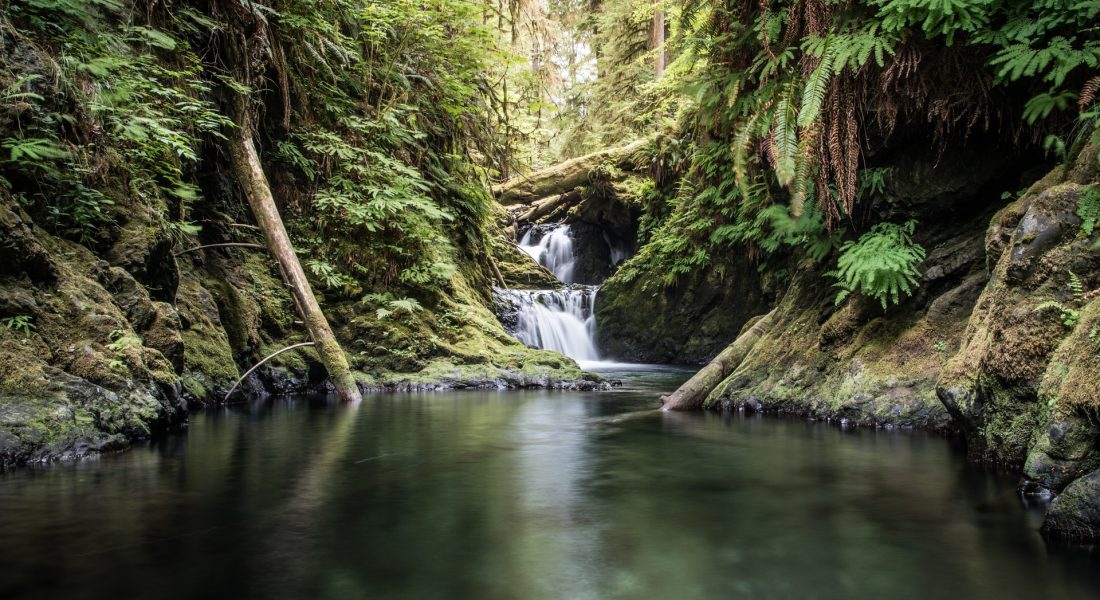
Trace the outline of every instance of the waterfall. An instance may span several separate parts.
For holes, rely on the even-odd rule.
[[[598,361],[599,356],[595,346],[595,317],[593,311],[598,286],[575,286],[560,291],[552,290],[497,290],[498,297],[514,315],[513,335],[522,343],[528,346],[557,351],[578,361]]]
[[[574,283],[574,273],[575,257],[569,225],[561,225],[544,232],[535,227],[528,230],[520,241],[518,247],[551,272],[563,283],[568,284]],[[542,233],[536,242],[535,236]]]
[[[598,361],[599,357],[595,344],[595,326],[594,305],[598,287],[577,285],[574,278],[576,258],[570,225],[534,226],[524,234],[517,246],[568,286],[561,290],[497,290],[497,300],[502,309],[502,319],[510,331],[519,341],[528,346],[557,351],[580,362]]]

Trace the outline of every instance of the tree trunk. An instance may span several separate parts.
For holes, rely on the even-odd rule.
[[[232,169],[265,236],[269,251],[275,259],[303,320],[317,349],[321,360],[338,395],[345,401],[360,401],[361,394],[342,349],[318,304],[289,238],[277,208],[253,141],[251,121],[246,106],[247,99],[243,95],[238,98],[238,127],[231,133],[228,145]]]
[[[609,149],[566,161],[555,166],[526,175],[513,178],[493,188],[493,193],[503,205],[523,204],[568,192],[587,183],[592,173],[602,166],[610,164],[618,168],[632,170],[632,156],[648,143],[650,139],[642,139],[622,147]]]
[[[770,329],[775,313],[775,308],[761,318],[709,363],[675,391],[671,396],[661,396],[664,411],[677,411],[696,410],[701,408],[709,393],[736,369],[763,335]]]
[[[655,55],[654,65],[655,75],[658,79],[662,76],[666,65],[665,40],[665,13],[662,9],[658,7],[655,12],[653,22],[651,39]]]

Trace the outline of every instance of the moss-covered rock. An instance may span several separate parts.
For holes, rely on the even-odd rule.
[[[967,323],[964,343],[943,371],[938,387],[939,396],[966,433],[971,457],[1017,466],[1023,465],[1034,436],[1047,427],[1055,411],[1048,410],[1063,393],[1075,403],[1092,403],[1094,359],[1079,339],[1072,349],[1062,343],[1068,331],[1059,309],[1049,303],[1061,303],[1068,307],[1075,302],[1069,282],[1071,275],[1081,277],[1088,290],[1100,283],[1100,255],[1081,237],[1076,205],[1084,182],[1065,178],[1071,171],[1085,178],[1087,171],[1059,167],[994,217],[985,240],[987,255],[993,257],[991,277]],[[1061,390],[1066,375],[1072,375],[1073,389]],[[1037,473],[1045,470],[1038,456],[1031,462]],[[1061,476],[1048,475],[1051,484],[1064,485]],[[1040,384],[1045,382],[1047,402],[1040,399]]]
[[[601,288],[596,301],[597,334],[599,347],[607,356],[626,361],[685,364],[702,363],[711,358],[733,339],[748,319],[766,311],[767,302],[755,268],[746,257],[732,257],[713,268],[688,275],[675,285],[667,288],[659,284],[665,274],[660,265],[652,265],[640,260],[631,261],[635,268],[616,272]]]
[[[13,253],[0,279],[0,298],[5,318],[18,318],[26,325],[0,330],[0,466],[9,466],[30,460],[49,460],[120,447],[131,439],[146,436],[183,418],[177,371],[162,351],[174,352],[171,311],[151,301],[147,292],[126,270],[108,265],[84,246],[52,237],[39,228],[7,198],[0,198],[0,214],[5,222],[3,249]],[[151,331],[157,344],[146,344],[142,336]],[[29,256],[31,260],[17,261],[19,255]]]
[[[962,326],[984,280],[980,273],[973,273],[974,262],[958,264],[954,272],[943,271],[939,263],[926,264],[926,270],[947,273],[944,277],[956,283],[934,298],[919,298],[886,314],[877,304],[857,297],[838,310],[833,308],[833,291],[821,284],[822,274],[809,265],[796,277],[777,308],[775,323],[728,379],[708,397],[708,407],[729,409],[739,407],[839,420],[860,425],[901,425],[943,430],[950,423],[946,412],[935,396],[935,383],[950,349],[959,345]]]
[[[1045,534],[1074,541],[1094,541],[1100,538],[1100,469],[1077,479],[1051,502],[1042,529]]]

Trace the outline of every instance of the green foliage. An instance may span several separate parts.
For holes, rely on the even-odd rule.
[[[1072,271],[1067,271],[1067,287],[1070,293],[1069,305],[1056,301],[1046,301],[1040,304],[1033,310],[1038,314],[1052,309],[1058,312],[1060,320],[1067,329],[1074,329],[1080,320],[1080,312],[1079,307],[1084,303],[1085,297],[1084,283],[1078,275]]]
[[[762,237],[760,244],[766,252],[774,252],[782,246],[805,247],[808,255],[815,261],[821,261],[833,251],[839,241],[840,231],[828,232],[821,214],[812,203],[809,208],[796,218],[792,218],[787,209],[781,205],[773,205],[761,211],[761,217],[767,220],[771,231]]]
[[[30,315],[22,314],[3,318],[2,321],[7,331],[19,331],[23,333],[24,337],[29,337],[35,326]]]
[[[198,198],[196,186],[185,181],[188,165],[198,161],[197,148],[203,138],[219,138],[230,124],[211,100],[212,85],[204,76],[200,57],[184,39],[195,30],[197,12],[185,6],[167,16],[151,10],[132,11],[129,3],[112,0],[29,0],[12,5],[6,16],[37,39],[36,52],[54,51],[56,56],[39,55],[32,59],[51,65],[49,77],[33,70],[15,76],[0,95],[0,104],[16,117],[15,132],[0,142],[7,154],[0,166],[0,177],[7,181],[17,199],[57,233],[92,245],[108,235],[107,228],[115,222],[114,205],[120,194],[144,202],[160,214],[167,204],[180,222],[186,222],[188,206]],[[162,58],[170,52],[172,61]]]
[[[360,302],[366,306],[376,306],[375,313],[377,319],[382,320],[388,319],[395,315],[411,315],[422,310],[423,308],[419,301],[414,298],[407,297],[403,298],[394,298],[392,294],[388,293],[381,293],[367,294]]]
[[[309,269],[327,287],[352,297],[364,290],[405,289],[439,294],[458,270],[456,248],[483,248],[490,202],[475,165],[480,160],[501,154],[492,115],[485,105],[486,75],[494,61],[502,59],[476,0],[340,0],[329,5],[298,1],[278,8],[278,22],[287,29],[283,39],[290,61],[290,81],[309,108],[273,146],[271,155],[293,182],[294,207],[304,218],[290,222],[297,244],[310,254]]]
[[[114,353],[115,358],[108,361],[108,366],[113,369],[118,370],[127,370],[126,354],[131,348],[143,346],[143,340],[131,331],[122,329],[115,329],[110,332],[109,337],[110,341],[106,347]]]
[[[1086,237],[1092,236],[1098,222],[1100,222],[1100,186],[1096,185],[1089,185],[1083,189],[1078,199],[1076,210],[1076,214],[1081,220],[1081,233]]]
[[[919,283],[918,265],[925,259],[925,250],[911,239],[917,222],[909,221],[904,224],[879,223],[857,240],[846,242],[842,247],[836,270],[828,274],[837,280],[836,287],[840,288],[835,303],[840,304],[854,291],[879,301],[884,309],[891,303],[896,304],[900,303],[902,295],[908,296]]]
[[[1038,305],[1034,310],[1039,313],[1053,309],[1058,311],[1060,320],[1067,329],[1073,329],[1078,323],[1080,318],[1080,314],[1079,310],[1067,306],[1057,301],[1047,301]]]

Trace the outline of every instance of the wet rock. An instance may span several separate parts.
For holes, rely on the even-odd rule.
[[[130,213],[116,241],[107,253],[107,259],[111,264],[125,269],[147,289],[150,296],[160,301],[172,301],[180,278],[176,260],[172,253],[173,241],[168,230],[161,226],[160,218],[155,208],[138,202]]]
[[[1042,529],[1044,534],[1069,540],[1092,541],[1100,540],[1100,469],[1072,482],[1065,490],[1051,501]]]

